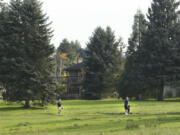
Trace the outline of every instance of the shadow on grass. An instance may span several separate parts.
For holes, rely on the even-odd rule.
[[[107,104],[105,105],[112,104],[116,104],[123,103],[123,101],[121,100],[115,99],[111,99],[113,100],[70,100],[64,103],[64,105],[100,105]]]
[[[111,112],[108,112],[104,113],[100,113],[98,114],[111,115],[125,115],[125,113],[115,113]],[[141,115],[138,113],[131,113],[128,115],[133,115],[131,114],[136,115]]]
[[[153,114],[154,115],[180,115],[180,112],[168,112],[170,113],[165,113]]]
[[[148,101],[153,102],[180,102],[180,97],[176,97],[178,98],[165,98],[165,99],[161,101],[157,101],[157,99],[150,99],[140,100],[138,101],[145,101],[148,102]],[[139,100],[135,100],[136,101],[137,101]]]
[[[170,115],[180,115],[180,112],[172,112],[168,113],[164,113],[150,114],[145,114],[141,113],[143,114],[137,113],[132,113],[128,114],[131,116],[131,115],[135,116],[133,115],[142,116],[150,116],[154,115],[157,116]],[[106,113],[100,113],[98,114],[111,115],[125,115],[125,113],[116,113],[108,112]]]
[[[40,107],[32,107],[28,108],[20,107],[0,107],[0,112],[12,111],[23,110],[43,110],[46,108]]]

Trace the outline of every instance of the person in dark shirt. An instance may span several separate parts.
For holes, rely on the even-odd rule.
[[[128,98],[127,96],[124,102],[125,111],[125,115],[128,115],[129,111]]]
[[[58,115],[60,115],[62,108],[62,102],[60,98],[57,104],[58,108]]]

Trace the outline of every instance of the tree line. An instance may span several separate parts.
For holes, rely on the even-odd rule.
[[[152,0],[151,6],[148,10],[147,18],[139,9],[134,17],[134,23],[132,29],[132,33],[128,41],[127,50],[125,54],[125,60],[126,60],[123,72],[121,67],[123,66],[122,52],[118,52],[118,43],[114,40],[116,39],[113,32],[107,27],[106,31],[101,28],[97,28],[90,39],[89,43],[87,45],[85,61],[85,78],[84,83],[85,93],[89,93],[87,97],[98,99],[102,98],[107,92],[112,93],[112,88],[115,92],[117,89],[119,96],[125,98],[126,96],[133,97],[137,99],[142,99],[150,95],[151,95],[159,100],[163,100],[164,87],[167,85],[179,85],[179,65],[180,59],[179,55],[180,45],[180,38],[179,40],[180,32],[180,19],[179,12],[178,8],[180,3],[174,0]],[[117,72],[117,79],[113,78]]]
[[[135,97],[138,99],[143,97],[149,93],[154,93],[154,97],[155,97],[159,100],[163,100],[163,94],[165,85],[179,85],[179,65],[180,59],[179,55],[180,45],[180,29],[179,12],[178,8],[180,3],[174,0],[153,0],[151,6],[148,10],[147,19],[145,17],[140,11],[135,15],[134,19],[133,32],[129,40],[129,45],[126,54],[126,59],[125,70],[120,79],[119,86],[119,91],[120,95],[124,97],[126,96]]]
[[[48,19],[47,15],[42,12],[42,3],[37,0],[11,0],[9,4],[0,1],[0,82],[6,90],[3,95],[3,99],[11,101],[25,101],[25,107],[29,107],[31,101],[35,102],[40,101],[42,105],[54,101],[58,95],[56,89],[56,81],[53,76],[57,73],[58,77],[62,75],[63,69],[76,63],[79,57],[83,58],[84,67],[83,88],[82,93],[84,99],[100,99],[118,92],[121,97],[129,96],[141,99],[150,93],[150,94],[155,93],[155,97],[159,100],[163,100],[163,91],[165,85],[174,84],[178,85],[179,79],[179,67],[180,59],[179,55],[180,45],[180,31],[179,12],[178,8],[180,3],[173,0],[153,0],[148,11],[147,18],[139,9],[134,17],[134,21],[125,56],[123,50],[125,46],[121,38],[116,37],[113,30],[109,27],[104,28],[100,27],[96,28],[89,39],[87,46],[84,50],[78,41],[70,41],[64,38],[57,49],[51,44],[52,30],[50,26],[51,23]],[[55,62],[59,66],[55,67]]]

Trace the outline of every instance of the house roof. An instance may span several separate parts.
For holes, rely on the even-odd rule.
[[[67,71],[79,71],[83,69],[84,65],[82,62],[81,63],[75,64],[70,67],[65,69]]]

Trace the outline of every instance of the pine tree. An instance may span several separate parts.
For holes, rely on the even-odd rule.
[[[118,50],[119,42],[116,41],[114,34],[109,26],[108,28],[107,26],[106,30],[105,30],[100,27],[96,28],[88,44],[87,45],[86,52],[86,56],[84,60],[85,72],[84,82],[85,94],[85,98],[94,99],[100,99],[103,95],[104,93],[108,91],[112,84],[110,80],[114,79],[112,77],[117,70],[117,66],[119,58],[119,52]]]
[[[52,79],[51,75],[53,71],[53,67],[52,62],[53,58],[51,58],[54,51],[54,47],[50,44],[50,40],[52,36],[52,31],[49,26],[48,19],[41,9],[41,5],[42,5],[39,1],[35,0],[23,0],[25,1],[17,0],[12,0],[9,7],[7,24],[5,34],[6,35],[5,40],[7,44],[4,49],[6,52],[5,57],[2,62],[3,66],[1,71],[1,77],[5,79],[3,79],[3,85],[5,85],[6,91],[4,95],[7,100],[16,101],[25,101],[25,108],[30,106],[29,102],[35,100],[40,100],[42,105],[53,100],[54,100],[54,90],[55,90],[53,78]]]
[[[174,73],[173,69],[175,64],[173,59],[173,54],[175,53],[175,49],[174,49],[176,44],[175,42],[177,30],[176,26],[178,18],[178,13],[177,9],[179,5],[179,3],[174,0],[153,0],[151,7],[148,11],[148,21],[149,19],[147,32],[144,37],[144,42],[142,47],[141,50],[140,56],[142,60],[142,68],[144,73],[149,80],[154,80],[154,86],[159,88],[158,95],[158,100],[162,100],[163,99],[163,95],[164,85],[169,81],[170,81]]]
[[[146,31],[147,28],[146,23],[145,17],[143,13],[139,10],[138,10],[134,17],[134,21],[133,28],[132,26],[133,31],[130,38],[129,39],[129,45],[127,49],[126,56],[125,70],[123,74],[121,76],[119,82],[119,94],[123,97],[129,96],[130,97],[136,96],[138,99],[138,95],[143,93],[142,92],[144,79],[143,73],[142,75],[140,68],[138,66],[138,59],[137,57],[139,49],[142,45],[142,40],[143,40],[142,36]]]
[[[12,100],[14,101],[15,99],[20,97],[19,93],[16,91],[21,89],[18,84],[19,82],[21,73],[20,72],[20,66],[18,66],[18,64],[22,64],[22,58],[21,58],[23,54],[22,49],[21,37],[20,34],[22,30],[22,27],[20,27],[21,18],[18,9],[20,9],[22,2],[18,1],[11,1],[10,5],[8,8],[8,13],[7,11],[5,16],[5,14],[3,14],[1,24],[2,28],[0,32],[1,36],[2,45],[1,52],[2,55],[1,60],[0,80],[2,81],[3,85],[6,90],[6,94],[4,98],[8,100]]]
[[[53,72],[53,60],[52,55],[54,52],[54,48],[52,44],[50,43],[53,31],[51,30],[50,25],[51,23],[48,22],[48,17],[43,13],[41,7],[42,5],[43,4],[36,0],[24,0],[23,7],[23,17],[22,17],[24,32],[24,40],[26,51],[28,66],[30,67],[31,65],[31,69],[33,69],[34,78],[29,80],[30,82],[32,79],[32,83],[35,83],[37,87],[34,87],[30,86],[30,89],[37,91],[38,90],[39,95],[38,99],[42,101],[42,104],[46,104],[44,103],[52,101],[54,100],[54,96],[55,84],[51,76]]]
[[[71,54],[70,53],[72,50],[72,47],[70,43],[67,39],[63,39],[59,46],[57,50],[61,53],[69,53],[68,55],[69,58]]]
[[[71,41],[72,48],[75,53],[76,53],[76,57],[80,58],[84,58],[85,55],[85,51],[84,50],[81,46],[80,42],[77,40],[75,41]]]
[[[4,58],[5,52],[4,47],[6,43],[4,39],[5,24],[5,22],[7,15],[6,17],[7,13],[7,9],[9,9],[5,6],[6,4],[1,0],[0,3],[0,21],[1,19],[0,24],[0,64],[2,68],[2,63],[1,63],[5,57]],[[4,87],[2,85],[3,80],[1,78],[0,81],[1,86],[0,87]],[[0,69],[1,71],[1,67]]]

